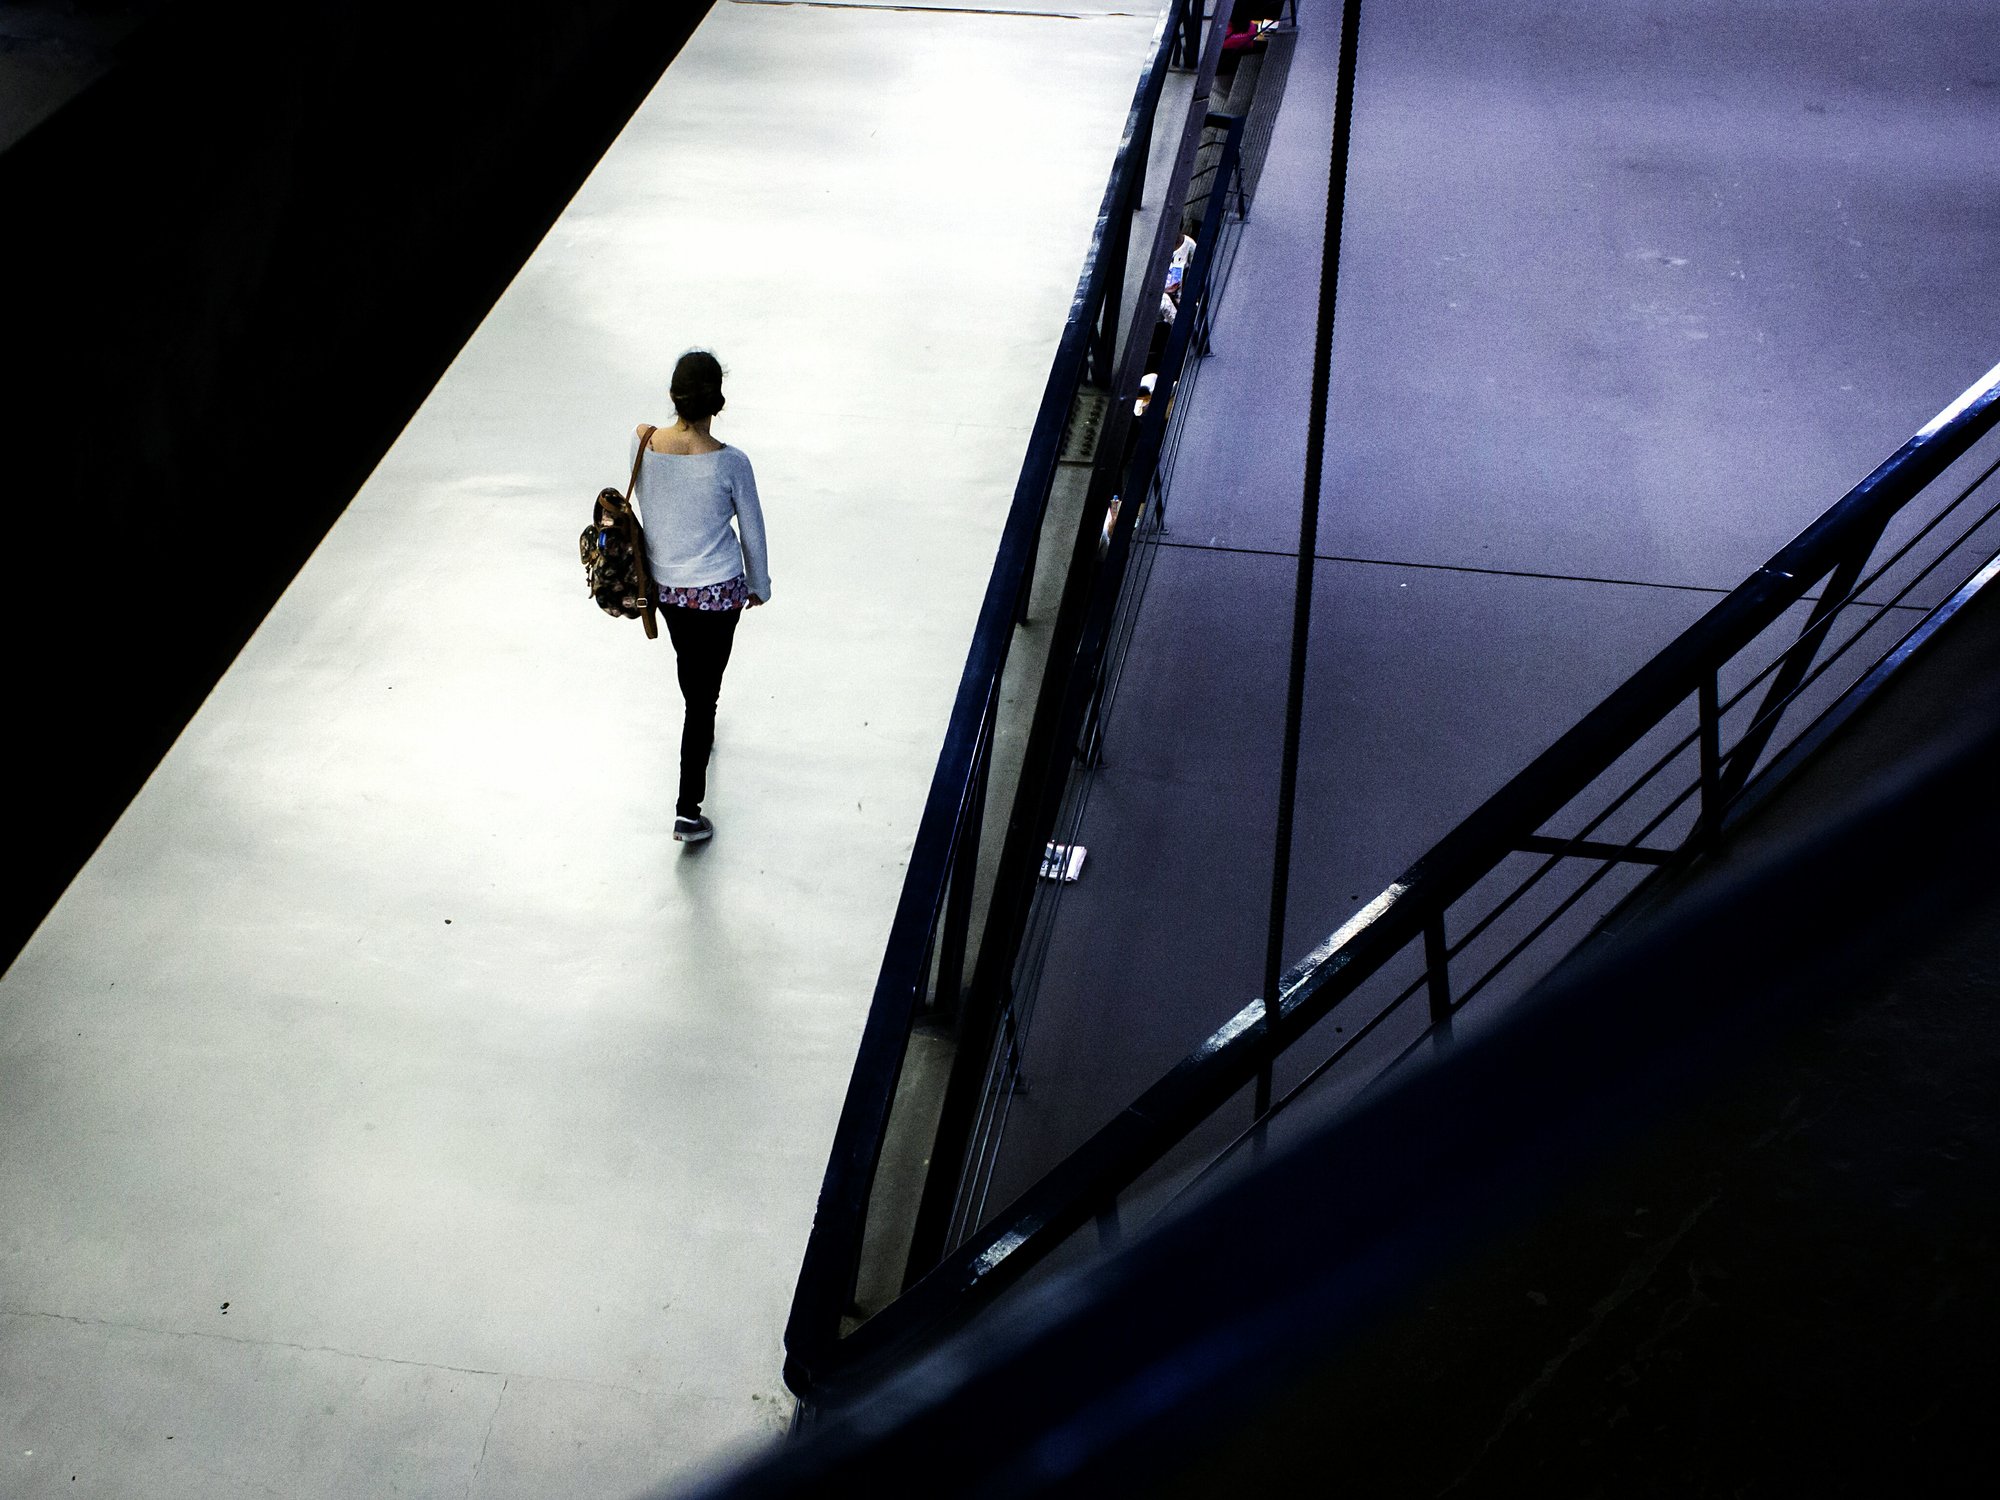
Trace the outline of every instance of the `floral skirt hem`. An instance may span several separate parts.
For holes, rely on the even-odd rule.
[[[678,607],[707,612],[718,612],[741,609],[747,606],[749,594],[745,577],[741,575],[723,582],[689,587],[657,586],[658,603],[662,607]]]

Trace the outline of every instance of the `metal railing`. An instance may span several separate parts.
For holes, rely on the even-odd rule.
[[[1121,497],[1134,495],[1131,475],[1151,473],[1157,464],[1154,436],[1165,420],[1166,404],[1149,407],[1145,420],[1136,422],[1130,405],[1155,354],[1185,356],[1185,345],[1154,350],[1150,314],[1183,231],[1186,194],[1213,136],[1207,106],[1225,31],[1212,23],[1206,33],[1151,249],[1146,257],[1139,299],[1150,315],[1125,339],[1064,574],[1061,598],[1047,631],[1046,658],[998,858],[977,958],[958,1019],[952,1067],[939,1108],[928,1172],[911,1233],[905,1283],[926,1271],[953,1245],[965,1221],[956,1211],[963,1168],[968,1171],[990,1082],[992,1049],[1010,1045],[1023,953],[1038,900],[1037,875],[1072,781],[1074,757],[1083,746],[1082,720],[1102,684],[1109,621],[1121,596],[1136,506],[1121,506],[1107,544],[1101,520]],[[1161,365],[1159,383],[1170,387],[1176,371]]]
[[[839,1343],[842,1321],[852,1312],[872,1191],[911,1034],[920,1021],[950,1022],[963,991],[1003,681],[1017,622],[1024,619],[1045,515],[1058,470],[1066,423],[1086,382],[1111,383],[1118,354],[1133,215],[1141,208],[1156,114],[1170,69],[1193,62],[1204,13],[1198,0],[1170,0],[1141,71],[1067,321],[1033,427],[912,851],[833,1143],[786,1331],[789,1370],[814,1368]],[[1150,304],[1141,296],[1140,320]]]
[[[1073,659],[1063,665],[1064,695],[1051,709],[1060,797],[1044,841],[1073,842],[1087,810],[1102,733],[1164,521],[1165,502],[1180,431],[1208,344],[1215,307],[1236,247],[1243,205],[1238,188],[1243,121],[1234,117],[1208,116],[1224,142],[1215,180],[1196,233],[1197,247],[1184,277],[1180,308],[1160,357],[1156,389],[1121,468],[1115,517],[1106,529],[1101,563],[1080,579],[1089,592],[1084,627]],[[1062,881],[1045,881],[1031,887],[1023,936],[1009,957],[1008,982],[999,988],[998,1045],[988,1048],[962,1169],[954,1174],[942,1245],[955,1244],[983,1218],[998,1151],[1020,1074],[1022,1051],[1032,1019],[1042,966],[1067,887]],[[926,1246],[911,1262],[920,1273],[943,1249]],[[938,1175],[937,1199],[944,1200],[947,1176]]]
[[[843,1343],[837,1368],[793,1355],[792,1387],[822,1397],[840,1384],[858,1385],[958,1327],[1094,1223],[1103,1242],[1245,1141],[1259,1140],[1289,1103],[1325,1088],[1352,1061],[1373,1081],[1419,1047],[1444,1041],[1469,1001],[1503,979],[1524,988],[1660,868],[1696,859],[1942,618],[2000,575],[2000,502],[1981,505],[2000,456],[1968,457],[2000,420],[2000,366],[1996,366],[1770,560],[1673,641],[1282,978],[1276,1008],[1254,999],[1004,1211],[972,1233]],[[1276,1062],[1294,1069],[1269,1113],[1224,1136],[1219,1112]],[[1781,722],[1817,710],[1817,717],[1773,756]],[[1914,615],[1917,621],[1870,661],[1855,648],[1872,637],[1871,650]],[[1584,870],[1566,894],[1544,884],[1557,870]],[[1961,584],[1940,583],[1948,563],[1975,559]],[[1604,889],[1613,871],[1631,876],[1622,891]],[[1530,950],[1548,963],[1522,966]],[[1913,501],[1938,501],[1927,516]]]

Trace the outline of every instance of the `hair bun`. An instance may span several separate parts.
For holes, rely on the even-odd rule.
[[[670,385],[670,394],[677,413],[685,421],[698,421],[711,417],[722,409],[725,403],[722,393],[723,370],[715,356],[707,350],[691,350],[681,356],[675,367]]]

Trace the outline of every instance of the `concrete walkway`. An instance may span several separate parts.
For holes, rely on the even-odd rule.
[[[779,1336],[880,950],[1004,511],[1157,10],[1151,4],[1014,6],[1015,14],[732,2],[717,6],[0,986],[0,1494],[170,1497],[622,1494],[688,1473],[784,1426]],[[620,482],[632,424],[664,418],[672,360],[695,343],[717,348],[732,373],[717,432],[756,461],[772,539],[774,602],[745,620],[725,690],[709,807],[719,836],[699,852],[669,842],[678,712],[670,648],[592,610],[573,551],[593,491]]]

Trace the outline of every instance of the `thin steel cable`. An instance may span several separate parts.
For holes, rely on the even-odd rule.
[[[1358,45],[1361,0],[1344,0],[1318,293],[1318,307],[1299,532],[1287,694],[1262,995],[1265,999],[1265,1018],[1259,1023],[1267,1038],[1275,1042],[1289,888],[1303,700],[1306,675],[1326,429],[1329,421],[1330,373]],[[1258,1079],[1258,1114],[1269,1107],[1269,1065]]]
[[[1629,868],[1629,861],[1604,860],[1572,893],[1458,997],[1453,1006],[1454,1012],[1462,1008],[1505,968],[1592,889],[1615,870]],[[1630,850],[1681,807],[1701,786],[1696,782],[1676,797],[1648,823],[1620,847]]]
[[[1656,776],[1694,744],[1699,734],[1699,728],[1689,732],[1596,815],[1565,840],[1566,849],[1550,853],[1540,867],[1446,950],[1449,959],[1475,940],[1561,863],[1578,855],[1569,852],[1624,806]],[[1634,847],[1631,840],[1621,847]]]
[[[1278,1114],[1297,1100],[1302,1094],[1394,1014],[1426,984],[1427,970],[1340,1044],[1333,1053],[1316,1065],[1299,1081],[1273,1102],[1269,1109],[1229,1141],[1214,1158],[1200,1170],[1180,1192],[1190,1191],[1233,1156],[1242,1146],[1267,1129]],[[1406,1048],[1381,1072],[1385,1073],[1404,1057],[1410,1049]],[[1427,1026],[1412,1047],[1429,1038],[1432,1030]]]
[[[1772,709],[1774,713],[1792,701],[1808,686],[1819,678],[1846,650],[1859,641],[1867,629],[1894,607],[1897,600],[1916,586],[1947,558],[1997,515],[2000,515],[2000,504],[1996,504],[1954,541],[1904,587],[1901,593],[1879,607],[1869,622],[1823,662],[1816,671],[1783,700]],[[1536,940],[1557,920],[1569,910],[1597,883],[1608,875],[1620,862],[1607,860],[1567,899],[1502,957],[1477,981],[1464,992],[1455,1003],[1454,1011],[1468,1002],[1519,955],[1530,944]],[[1629,851],[1702,789],[1699,780],[1686,788],[1640,830],[1619,847]],[[1889,657],[1922,623],[1918,622],[1857,676],[1857,680]],[[1996,470],[1991,468],[1971,488],[1975,487]],[[1800,736],[1795,735],[1785,746],[1795,743]],[[1824,715],[1824,711],[1811,722],[1816,724]],[[1746,733],[1754,732],[1754,723]],[[1996,463],[1995,468],[2000,468],[2000,463]],[[1721,758],[1726,762],[1726,755]],[[1966,497],[1962,494],[1960,500]]]
[[[945,1243],[948,1248],[955,1248],[965,1233],[964,1218],[969,1209],[973,1183],[983,1161],[989,1138],[989,1122],[997,1109],[997,1097],[1005,1091],[1001,1080],[1005,1069],[1004,1060],[1011,1050],[1000,1045],[997,1037],[996,1044],[989,1056],[981,1087],[980,1102],[971,1136],[970,1158],[964,1165],[947,1224]],[[1003,1036],[1010,1023],[1007,1013],[1003,1011],[999,1029]]]
[[[1158,516],[1157,491],[1164,491],[1157,481],[1148,487],[1145,509],[1135,521],[1130,541],[1131,553],[1127,566],[1128,580],[1108,645],[1103,686],[1100,691],[1094,731],[1100,748],[1108,735],[1109,720],[1124,677],[1130,645],[1137,632],[1140,607],[1157,560],[1156,525],[1148,521]],[[1128,596],[1138,596],[1127,609]]]
[[[1542,921],[1500,958],[1476,981],[1463,992],[1454,1003],[1454,1012],[1462,1008],[1548,930],[1615,869],[1621,867],[1622,862],[1606,860]],[[1895,606],[1897,600],[1912,589],[2000,512],[2000,505],[1996,505],[1956,539],[1896,596],[1878,608],[1870,623],[1879,619]],[[1517,900],[1558,861],[1572,856],[1564,854],[1553,856],[1531,877],[1507,897],[1499,907],[1448,951],[1448,955],[1455,957],[1495,920],[1500,913]],[[1621,849],[1632,850],[1699,792],[1701,784],[1697,781],[1687,786],[1637,832],[1620,845]],[[1313,1081],[1350,1049],[1352,1044],[1347,1044],[1317,1068],[1274,1107],[1272,1113],[1295,1098],[1307,1084]],[[1888,658],[1922,626],[1919,621],[1863,671],[1862,676]],[[1431,1034],[1432,1028],[1426,1028],[1425,1033],[1414,1040],[1398,1057],[1381,1071],[1385,1074],[1390,1071],[1416,1047],[1421,1045]],[[1398,1006],[1415,993],[1429,975],[1423,975],[1391,1003],[1391,1008]],[[1842,647],[1842,651],[1860,639],[1860,631]],[[1824,710],[1813,722],[1818,723],[1826,715]],[[1830,666],[1834,658],[1830,657],[1823,666]],[[1980,482],[1995,470],[1989,469]],[[1654,773],[1661,767],[1656,765]],[[1794,743],[1797,737],[1787,743]]]
[[[970,1232],[986,1221],[993,1180],[997,1172],[1001,1144],[1004,1139],[1006,1124],[1011,1115],[1012,1106],[1018,1092],[1015,1086],[1019,1075],[1017,1067],[1013,1077],[1001,1092],[992,1139],[992,1149],[983,1176],[976,1205],[969,1217],[966,1232]]]
[[[1893,553],[1872,573],[1861,579],[1833,607],[1817,633],[1823,635],[1831,620],[1855,601],[1918,543],[1947,518],[2000,469],[2000,458],[1975,478],[1929,522]],[[1788,657],[1807,643],[1807,637],[1803,634],[1719,706],[1718,714],[1726,713],[1752,689],[1779,668]],[[1892,597],[1891,606],[1909,591],[1907,586],[1902,592]],[[1976,531],[1986,518],[1970,529]]]
[[[2000,513],[2000,503],[1996,503],[1935,558],[1910,579],[1901,590],[1876,608],[1874,613],[1845,641],[1817,663],[1789,693],[1769,705],[1748,725],[1723,759],[1733,756],[1749,737],[1765,724],[1773,721],[1807,689],[1813,685],[1885,615]],[[1829,627],[1844,604],[1824,623]]]
[[[1621,808],[1641,789],[1697,741],[1699,728],[1687,733],[1643,772],[1615,799],[1565,842],[1573,845],[1586,838]],[[1573,856],[1565,852],[1551,855],[1546,863],[1504,902],[1447,951],[1453,955],[1475,938],[1500,915],[1562,860]],[[1725,713],[1753,688],[1778,669],[1789,655],[1806,643],[1801,639],[1790,644],[1769,664],[1719,707],[1718,715]],[[1879,610],[1877,616],[1893,607],[1952,551],[2000,511],[1996,505],[1922,573]],[[1908,552],[1913,543],[1935,527],[1935,521],[1894,555],[1873,575],[1855,588],[1828,619],[1828,624],[1865,588],[1877,580],[1886,569]],[[1940,520],[1963,501],[2000,467],[2000,459],[1990,467],[1961,492],[1939,516]],[[1827,666],[1857,640],[1862,632],[1858,632],[1827,659]],[[1738,742],[1720,756],[1725,764],[1742,744],[1740,736]],[[1800,684],[1800,692],[1821,674],[1816,674]],[[1633,847],[1629,841],[1624,847]]]
[[[1326,1071],[1427,984],[1430,972],[1427,968],[1330,1056],[1312,1070],[1280,1100],[1264,1118],[1266,1122],[1281,1108],[1294,1100]],[[1453,1003],[1454,1014],[1465,1005],[1475,993],[1530,942],[1556,920],[1616,866],[1616,862],[1606,861],[1556,912]],[[1527,881],[1510,893],[1500,907],[1455,946],[1447,950],[1447,957],[1455,956],[1534,883],[1540,879],[1557,863],[1574,856],[1554,855]],[[1621,847],[1630,849],[1681,806],[1698,787],[1698,783],[1674,799],[1666,808]],[[1412,1042],[1378,1072],[1377,1077],[1385,1076],[1416,1048],[1432,1038],[1435,1028],[1427,1026]],[[1247,1131],[1238,1140],[1246,1139],[1251,1132]]]
[[[1699,734],[1699,729],[1690,732],[1677,742],[1608,806],[1567,841],[1573,844],[1585,838],[1620,808],[1657,774],[1694,744]],[[1892,608],[1945,559],[1998,513],[2000,505],[1996,505],[1939,555],[1937,559],[1878,610],[1875,619]],[[1718,715],[1725,714],[1753,688],[1776,671],[1789,656],[1806,643],[1802,638],[1791,643],[1769,664],[1748,681],[1733,695],[1719,706]],[[1935,528],[1935,521],[1889,559],[1868,579],[1856,586],[1828,619],[1827,625],[1865,589],[1878,579],[1885,570],[1907,553],[1915,542]],[[1800,684],[1793,694],[1776,707],[1781,709],[1814,681],[1858,640],[1869,626],[1865,626],[1830,655],[1820,669]],[[1940,514],[1938,521],[1954,510],[2000,468],[1999,459],[1960,493]],[[1497,910],[1479,928],[1467,933],[1452,950],[1453,954],[1501,913]],[[1565,853],[1551,856],[1551,862],[1529,880],[1528,885],[1535,883],[1552,867],[1553,862],[1570,856]],[[1721,761],[1725,765],[1743,744],[1740,736],[1737,743],[1721,753]],[[1526,885],[1517,894],[1525,894]],[[1745,735],[1756,728],[1754,723]]]
[[[1260,1120],[1234,1138],[1215,1161],[1197,1177],[1197,1181],[1233,1153],[1353,1050],[1355,1046],[1427,984],[1430,971],[1425,970],[1368,1022],[1282,1096]],[[1454,1001],[1454,1013],[1463,1007],[1624,862],[1605,860],[1564,900]],[[1575,856],[1565,853],[1553,854],[1479,922],[1446,951],[1448,958],[1457,956],[1558,864]],[[1693,742],[1691,734],[1646,772],[1615,802],[1568,842],[1577,843]],[[1634,849],[1701,789],[1698,781],[1687,786],[1619,847],[1628,851]],[[1998,504],[1956,540],[1897,596],[1876,610],[1877,620],[1947,557],[2000,512]],[[1434,1028],[1428,1027],[1376,1075],[1385,1076],[1433,1036]],[[1914,626],[1872,665],[1887,659],[1918,626]]]
[[[1791,693],[1771,706],[1745,729],[1734,744],[1719,754],[1725,766],[1758,727],[1781,712],[1825,674],[1873,626],[2000,511],[2000,504],[1994,505],[1896,593],[1879,606],[1864,625],[1826,657]],[[1570,847],[1582,841],[1697,740],[1699,729],[1686,734],[1595,817],[1565,841]],[[1930,523],[1865,580],[1857,584],[1827,618],[1818,633],[1822,638],[1838,615],[1879,578],[2000,467],[1998,459]],[[1454,957],[1560,862],[1572,856],[1567,850],[1551,854],[1543,866],[1446,951]],[[1802,638],[1792,643],[1717,710],[1719,717],[1807,642]],[[1676,807],[1687,797],[1685,792],[1671,805]],[[1622,847],[1636,847],[1630,839]]]
[[[1878,657],[1861,671],[1850,685],[1850,689],[1902,649],[1930,621],[1930,614],[1917,620]],[[1836,699],[1818,712],[1809,723],[1789,740],[1773,759],[1773,763],[1809,734],[1838,708],[1840,700]],[[1961,589],[1987,567],[2000,557],[2000,553],[1995,553],[1971,571],[1959,585]],[[1731,805],[1749,792],[1747,785],[1731,801]]]

